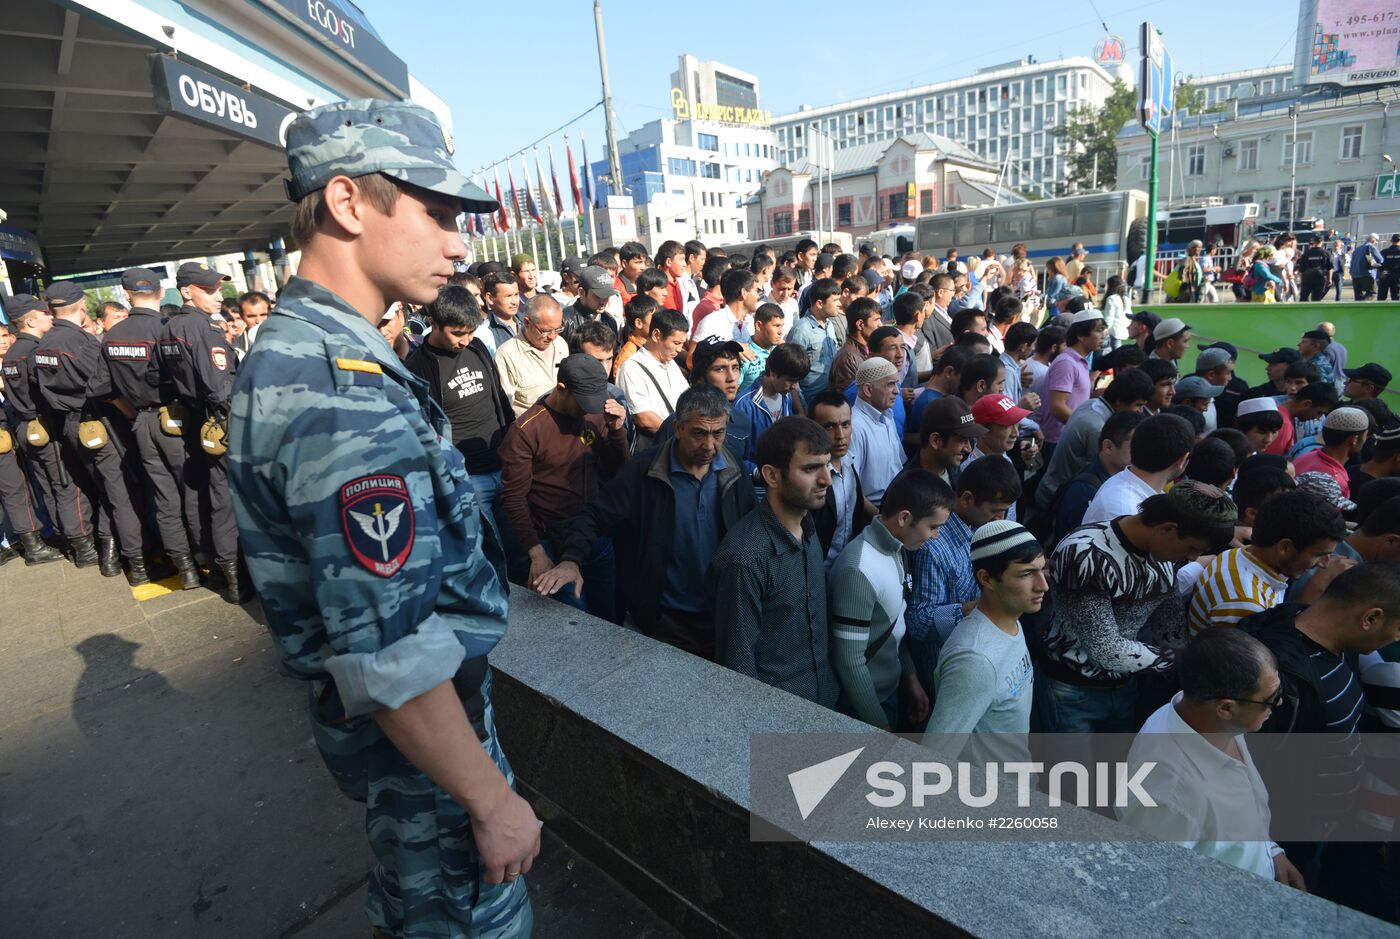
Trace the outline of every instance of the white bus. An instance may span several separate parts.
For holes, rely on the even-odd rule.
[[[795,250],[797,244],[806,238],[815,241],[819,249],[825,244],[832,243],[840,245],[842,253],[853,253],[853,240],[849,233],[838,231],[802,231],[780,236],[755,241],[718,245],[728,254],[740,253],[750,257],[759,246],[768,246],[778,257],[788,250]]]
[[[1120,270],[1145,252],[1147,195],[1137,189],[1118,192],[1089,194],[988,208],[970,209],[942,213],[918,220],[916,227],[916,250],[925,255],[940,257],[950,248],[957,248],[962,255],[978,255],[989,246],[1002,256],[1018,243],[1026,245],[1027,256],[1040,268],[1050,256],[1066,257],[1075,242],[1082,242],[1090,254],[1090,263]]]

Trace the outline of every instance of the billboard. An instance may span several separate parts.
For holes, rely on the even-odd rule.
[[[1333,84],[1349,86],[1372,85],[1400,80],[1400,7],[1374,0],[1305,0],[1300,11],[1298,79],[1301,84]]]

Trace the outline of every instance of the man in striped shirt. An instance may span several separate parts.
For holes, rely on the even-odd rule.
[[[1236,625],[1241,619],[1282,603],[1290,581],[1323,564],[1347,533],[1340,511],[1323,499],[1305,491],[1297,490],[1274,495],[1258,509],[1249,546],[1223,551],[1208,564],[1193,593],[1188,607],[1188,627],[1192,635],[1211,626]]]

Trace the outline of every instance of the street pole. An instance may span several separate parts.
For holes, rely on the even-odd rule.
[[[612,184],[611,188],[614,194],[623,195],[622,177],[615,125],[615,117],[612,106],[601,9],[601,0],[594,0],[595,29],[596,31],[608,150],[609,168]]]
[[[1155,275],[1155,256],[1157,241],[1157,226],[1156,222],[1158,191],[1158,175],[1159,135],[1154,132],[1150,134],[1152,140],[1151,153],[1151,172],[1148,197],[1146,259],[1143,286],[1143,303],[1149,303]]]
[[[1292,148],[1290,198],[1288,217],[1290,232],[1293,228],[1296,211],[1296,175],[1298,146],[1297,133],[1297,105],[1293,104],[1289,109],[1292,122]]]

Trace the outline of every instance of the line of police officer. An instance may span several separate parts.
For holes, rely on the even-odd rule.
[[[180,266],[175,283],[185,305],[167,319],[159,311],[163,291],[157,273],[139,268],[124,272],[121,281],[132,310],[99,339],[88,331],[86,299],[78,285],[60,280],[46,289],[43,300],[24,294],[6,298],[5,306],[16,340],[1,363],[10,433],[8,453],[0,454],[0,499],[28,564],[43,563],[63,556],[42,542],[25,486],[23,498],[13,493],[17,473],[26,473],[42,497],[78,568],[98,564],[103,576],[120,576],[124,565],[132,586],[149,582],[143,517],[152,521],[164,553],[179,574],[183,590],[199,587],[201,579],[195,555],[207,548],[213,559],[211,586],[221,587],[228,602],[245,602],[251,590],[239,570],[237,533],[227,482],[224,438],[236,359],[221,328],[209,317],[220,310],[224,275],[199,262]]]

